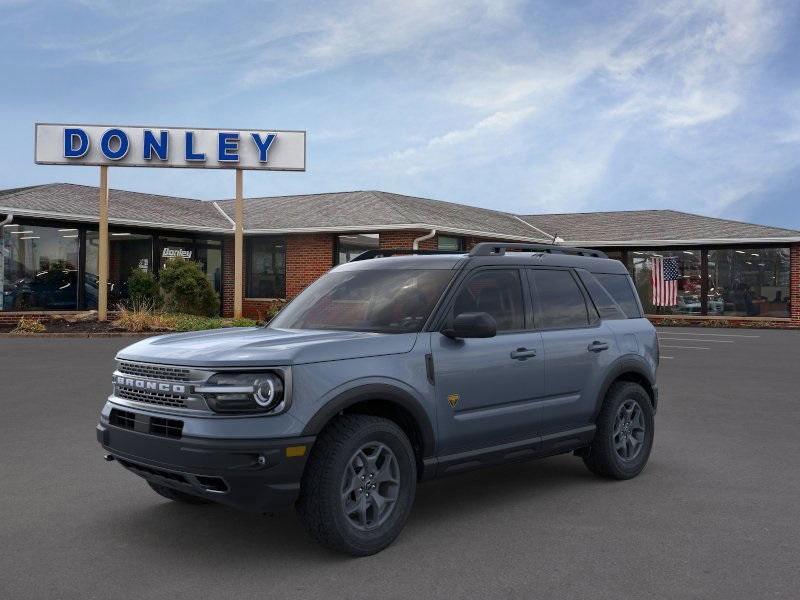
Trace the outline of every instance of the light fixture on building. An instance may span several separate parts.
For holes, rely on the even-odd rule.
[[[692,255],[695,254],[691,251],[683,251],[684,254]]]
[[[75,238],[79,237],[78,234],[71,234],[69,235],[63,235],[60,237],[65,238]]]
[[[751,253],[751,256],[759,257],[760,255],[757,253]]]
[[[17,239],[21,240],[40,239],[40,236],[24,236]]]
[[[112,233],[109,235],[114,236],[129,236],[132,234],[130,233],[124,232],[126,233]]]
[[[2,228],[13,228],[21,226],[18,224],[7,224],[2,226],[4,227]]]
[[[73,228],[69,229],[70,228],[66,229],[58,229],[58,232],[68,232],[77,231],[77,228]]]
[[[24,231],[14,231],[10,233],[13,235],[21,235],[33,233],[33,230],[26,230]]]
[[[740,250],[736,250],[735,252],[741,254],[746,254],[746,252]]]

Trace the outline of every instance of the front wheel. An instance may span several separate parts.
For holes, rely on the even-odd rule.
[[[380,551],[393,542],[403,528],[408,517],[415,497],[417,473],[414,452],[406,435],[395,423],[381,417],[365,415],[342,415],[330,423],[320,435],[313,449],[301,483],[301,490],[297,505],[298,512],[307,530],[316,541],[334,550],[355,556],[366,556]]]
[[[654,438],[654,425],[653,410],[648,393],[638,384],[631,382],[619,382],[612,385],[607,394],[596,423],[597,429],[594,440],[583,457],[584,462],[591,472],[604,477],[621,480],[633,478],[639,474],[647,464]]]

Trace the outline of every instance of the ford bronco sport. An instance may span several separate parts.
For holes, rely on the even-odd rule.
[[[308,287],[266,326],[156,336],[126,347],[118,355],[112,393],[102,411],[96,434],[107,456],[146,480],[155,492],[171,500],[188,503],[216,502],[260,513],[294,505],[311,536],[324,545],[356,556],[378,552],[396,539],[410,514],[418,481],[497,463],[572,452],[595,474],[612,479],[630,479],[643,471],[653,444],[658,346],[654,328],[645,317],[626,267],[598,251],[532,244],[480,243],[469,254],[373,250],[335,268]]]

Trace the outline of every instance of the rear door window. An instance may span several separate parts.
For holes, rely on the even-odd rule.
[[[607,320],[616,320],[628,318],[626,314],[616,301],[592,273],[582,269],[578,269],[577,272],[581,280],[584,284],[601,318]]]
[[[553,329],[584,328],[589,326],[589,316],[584,296],[576,281],[570,271],[564,270],[532,269],[528,273],[533,276],[534,288],[531,293],[535,299],[533,304],[538,306],[538,328],[544,330]]]
[[[603,286],[620,307],[628,318],[638,318],[642,317],[639,303],[636,298],[629,274],[603,274],[595,273],[594,276]]]

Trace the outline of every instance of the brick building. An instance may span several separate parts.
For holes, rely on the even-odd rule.
[[[418,247],[423,249],[468,250],[478,241],[493,240],[569,244],[601,249],[625,263],[633,276],[647,313],[654,319],[726,319],[730,324],[800,327],[800,232],[666,210],[533,215],[518,215],[452,203],[375,191],[334,193],[249,199],[245,200],[244,314],[263,319],[333,266],[369,249]],[[0,248],[3,254],[0,263],[0,320],[14,318],[22,311],[44,314],[93,308],[97,300],[97,188],[68,184],[51,184],[0,191]],[[234,293],[233,200],[213,202],[116,190],[110,192],[110,305],[126,300],[126,280],[133,268],[157,273],[166,260],[180,258],[199,261],[221,299],[222,314],[232,314]],[[658,306],[652,302],[651,277],[655,258],[673,261],[679,271],[676,302]]]

